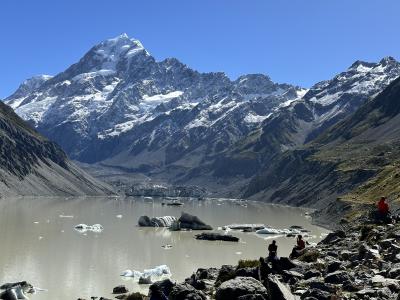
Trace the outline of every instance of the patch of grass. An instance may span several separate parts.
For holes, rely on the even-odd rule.
[[[250,268],[259,267],[260,265],[260,261],[258,260],[239,260],[238,265],[238,269],[243,268]]]

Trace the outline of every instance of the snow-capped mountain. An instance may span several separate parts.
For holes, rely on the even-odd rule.
[[[137,172],[175,182],[202,184],[220,189],[221,185],[234,191],[229,185],[238,180],[241,187],[258,172],[267,169],[270,162],[286,151],[300,147],[313,140],[323,131],[353,113],[366,101],[383,90],[396,78],[400,76],[400,63],[388,56],[378,63],[356,62],[348,69],[329,80],[318,83],[308,90],[287,84],[275,84],[268,76],[260,74],[243,75],[233,82],[223,73],[200,73],[173,58],[157,62],[140,42],[125,35],[121,35],[98,44],[88,51],[80,61],[53,77],[40,77],[24,82],[16,92],[5,100],[18,114],[31,123],[42,133],[59,144],[73,158],[82,162],[95,163],[121,168],[128,172]]]
[[[337,75],[330,80],[320,82],[310,88],[304,96],[300,99],[292,102],[287,106],[282,108],[270,118],[265,121],[262,126],[257,132],[258,138],[253,138],[250,142],[242,141],[247,144],[246,149],[254,148],[258,152],[266,151],[273,154],[295,148],[313,140],[322,132],[329,127],[353,113],[366,101],[382,91],[394,80],[400,76],[400,63],[391,57],[386,57],[378,63],[370,63],[359,61],[356,62],[345,71]],[[270,155],[264,156],[270,158]]]
[[[223,152],[211,157],[189,173],[184,175],[180,180],[192,183],[198,182],[197,174],[207,175],[207,180],[203,179],[198,183],[212,185],[217,177],[221,181],[228,191],[234,191],[228,196],[234,196],[241,191],[245,190],[246,181],[250,180],[260,173],[267,173],[269,177],[261,176],[261,181],[254,180],[245,195],[250,196],[264,189],[268,182],[279,182],[283,176],[274,177],[274,173],[269,171],[274,163],[279,162],[280,174],[285,174],[285,178],[289,178],[291,173],[295,174],[295,169],[285,167],[286,163],[285,157],[313,140],[333,125],[351,115],[364,103],[382,91],[392,82],[400,76],[400,63],[388,56],[377,63],[356,62],[345,71],[329,80],[318,83],[309,89],[302,98],[280,105],[269,118],[265,119],[261,125]],[[296,162],[296,168],[302,168],[301,156]],[[234,178],[241,178],[239,183],[235,182]],[[215,186],[214,189],[221,189],[221,186]],[[269,198],[264,194],[265,199]]]
[[[145,165],[164,165],[181,159],[191,152],[196,151],[196,161],[200,161],[206,155],[222,151],[255,128],[275,110],[302,96],[306,90],[291,85],[273,83],[268,76],[259,74],[245,75],[232,82],[224,73],[199,73],[173,58],[157,62],[144,48],[140,42],[124,34],[115,38],[104,41],[90,49],[79,62],[53,77],[46,77],[25,88],[27,81],[21,85],[17,92],[4,100],[23,118],[31,123],[41,132],[61,145],[72,158],[86,162],[94,162],[112,159],[113,163],[135,168]]]

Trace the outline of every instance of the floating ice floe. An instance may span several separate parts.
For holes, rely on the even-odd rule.
[[[264,224],[232,224],[221,227],[224,230],[238,230],[248,232],[256,231],[262,229],[266,227]]]
[[[276,235],[287,235],[300,234],[303,232],[297,229],[277,229],[269,227],[265,227],[256,231],[257,234],[261,234]]]
[[[74,216],[72,215],[65,215],[61,214],[60,213],[59,218],[74,218]]]
[[[164,277],[168,277],[172,275],[170,270],[168,266],[166,265],[161,265],[151,269],[146,269],[142,272],[134,270],[129,269],[122,272],[121,276],[126,277],[130,277],[134,279],[134,280],[138,280],[141,278],[151,278],[149,279]]]
[[[90,226],[90,225],[83,224],[79,224],[74,227],[74,229],[77,231],[81,233],[85,233],[89,231],[93,232],[98,233],[102,232],[104,230],[102,225],[100,224],[95,224]]]
[[[29,299],[27,295],[28,294],[34,294],[40,291],[47,291],[47,290],[32,286],[32,285],[25,281],[20,281],[22,282],[11,283],[7,283],[0,286],[0,290],[5,290],[2,292],[0,292],[0,299],[8,299],[12,300],[23,299]]]

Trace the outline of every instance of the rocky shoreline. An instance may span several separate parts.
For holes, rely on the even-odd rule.
[[[182,283],[174,283],[167,279],[153,284],[150,289],[154,290],[155,286],[160,290],[171,300],[198,299],[234,300],[257,299],[257,300],[304,299],[311,300],[318,299],[400,299],[400,224],[377,225],[362,221],[355,223],[342,225],[342,229],[331,233],[315,247],[311,247],[299,258],[292,260],[282,257],[274,264],[269,263],[262,256],[259,260],[249,261],[241,261],[235,266],[224,265],[220,268],[199,269]],[[125,299],[149,299],[145,295],[133,294],[129,296],[119,296]]]

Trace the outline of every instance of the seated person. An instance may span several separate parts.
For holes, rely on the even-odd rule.
[[[306,246],[305,241],[303,239],[302,235],[298,235],[296,243],[296,245],[293,249],[291,255],[290,253],[290,258],[292,259],[297,257],[301,255],[304,250]]]

